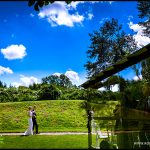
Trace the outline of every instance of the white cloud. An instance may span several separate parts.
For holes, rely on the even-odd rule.
[[[140,26],[137,24],[133,24],[133,22],[129,22],[129,28],[133,30],[134,32],[138,32],[138,33],[142,34],[142,30],[141,26]]]
[[[75,14],[70,14],[69,12],[69,8],[67,4],[65,2],[61,2],[57,1],[53,3],[53,4],[45,6],[40,12],[38,15],[40,18],[46,18],[47,20],[51,25],[52,26],[64,25],[69,27],[73,27],[75,23],[77,23],[81,24],[84,19],[84,16],[78,14],[78,12],[74,13]],[[77,7],[75,5],[75,3],[73,7]]]
[[[101,91],[106,91],[106,88],[102,87],[97,90]]]
[[[13,85],[11,86],[18,87],[22,85],[22,84],[18,82],[14,82],[10,84]]]
[[[76,9],[79,4],[88,3],[92,4],[99,3],[99,1],[72,1],[69,5],[68,3],[68,8],[71,9],[71,8]],[[112,3],[112,1],[108,2],[111,3]]]
[[[79,77],[77,72],[73,71],[66,71],[65,75],[71,80],[73,84],[78,84],[80,78]]]
[[[6,49],[1,49],[1,53],[5,56],[3,57],[9,60],[17,59],[21,59],[27,55],[25,45],[24,47],[21,43],[21,45],[11,45],[5,48]]]
[[[137,24],[133,24],[133,22],[129,22],[129,28],[131,29],[135,32],[138,32],[132,36],[134,37],[134,38],[137,43],[137,46],[140,48],[150,43],[150,38],[146,36],[143,35],[143,31],[144,27],[142,27]]]
[[[140,79],[138,78],[142,79],[142,75],[139,75],[139,78],[136,76],[133,77],[133,80],[137,81],[138,80]]]
[[[83,83],[87,80],[84,74],[79,75],[77,72],[70,70],[68,72],[67,70],[64,74],[69,78],[73,85],[79,86],[80,85]],[[63,73],[57,73],[59,72],[52,74],[55,75],[59,76]]]
[[[29,76],[20,75],[20,82],[13,82],[12,85],[16,87],[20,86],[24,86],[29,87],[27,86],[34,84],[32,83],[37,83],[35,84],[39,83],[38,79],[35,77],[31,76],[27,77]]]
[[[37,78],[32,76],[28,77],[23,75],[19,75],[22,77],[20,79],[24,86],[28,86],[33,84],[34,83],[38,83],[38,79]]]
[[[55,2],[49,5],[45,6],[41,9],[39,15],[38,13],[39,18],[45,18],[50,24],[53,27],[64,25],[69,27],[73,27],[76,22],[82,26],[82,22],[84,21],[85,17],[85,13],[81,15],[77,12],[77,7],[82,4],[87,3],[93,4],[98,3],[103,3],[105,2],[112,5],[113,1],[73,1],[69,4],[68,4],[64,1],[55,1]],[[92,15],[88,9],[88,11],[89,13],[87,19],[90,20],[94,17],[93,14]],[[73,10],[72,12],[71,14],[71,10]],[[73,12],[74,10],[74,14]]]
[[[82,3],[85,3],[85,1],[72,1],[69,5],[68,3],[68,7],[71,7],[75,9],[78,7],[76,6]]]
[[[60,76],[62,74],[60,73],[55,73],[52,75]]]
[[[95,16],[93,14],[89,13],[88,14],[88,19],[90,20]]]
[[[117,92],[119,89],[119,85],[117,84],[113,85],[111,85],[110,90],[113,92]],[[102,87],[97,90],[101,91],[106,91],[108,90],[104,87]]]
[[[3,73],[9,74],[13,74],[13,71],[8,67],[6,68],[2,66],[0,66],[0,75],[5,74]]]
[[[116,92],[119,90],[119,85],[117,84],[113,85],[111,85],[111,91]]]

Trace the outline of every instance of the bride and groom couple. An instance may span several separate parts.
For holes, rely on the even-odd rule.
[[[34,127],[36,127],[36,134],[38,134],[38,125],[36,119],[36,111],[35,113],[36,106],[33,106],[33,109],[32,106],[29,106],[28,111],[28,123],[29,127],[28,128],[25,132],[24,135],[33,135]]]

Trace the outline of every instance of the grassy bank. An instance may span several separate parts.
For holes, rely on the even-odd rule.
[[[53,100],[47,100],[43,101],[39,101],[23,102],[3,103],[0,103],[0,132],[7,132],[11,131],[16,132],[24,132],[27,128],[28,127],[27,114],[28,106],[31,106],[36,105],[37,117],[38,124],[39,126],[39,131],[41,132],[56,131],[87,131],[86,124],[86,114],[85,110],[80,108],[80,107],[82,100],[77,100],[79,101],[73,100],[66,101],[60,100],[55,101]]]
[[[58,132],[65,131],[87,131],[87,119],[86,112],[85,110],[81,108],[81,102],[83,102],[83,100],[44,100],[42,101],[36,101],[5,103],[0,103],[0,132],[25,132],[28,126],[28,120],[27,114],[28,106],[31,106],[36,105],[37,119],[39,127],[39,132],[43,132],[60,131]],[[103,106],[102,104],[98,112],[98,114],[103,114],[110,115],[115,106],[117,102],[108,102],[109,105]]]

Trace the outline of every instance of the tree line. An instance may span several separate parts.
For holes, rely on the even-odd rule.
[[[21,86],[17,87],[10,85],[8,88],[7,86],[4,82],[0,81],[0,102],[14,102],[27,101],[46,100],[85,100],[92,99],[92,101],[99,100],[99,101],[110,100],[118,100],[119,98],[119,92],[117,92],[115,93],[110,90],[102,91],[100,91],[96,89],[84,89],[79,86],[73,85],[69,78],[63,74],[59,75],[61,76],[54,75],[50,75],[43,78],[41,83],[34,83],[28,87],[20,85]]]
[[[94,89],[83,89],[79,86],[72,85],[71,81],[63,73],[59,76],[52,75],[42,78],[42,82],[39,84],[35,84],[28,86],[30,87],[20,86],[17,88],[12,86],[8,87],[0,80],[0,102],[17,101],[39,100],[46,99],[51,100],[64,99],[84,99],[86,100],[91,99],[95,102],[95,99],[102,100],[116,100],[121,99],[121,95],[126,95],[126,91],[130,91],[134,95],[141,95],[138,97],[134,96],[133,100],[140,99],[144,99],[146,100],[149,95],[150,91],[149,85],[150,81],[150,59],[147,59],[140,62],[138,68],[137,65],[132,66],[136,74],[139,79],[138,81],[127,81],[120,77],[119,78],[119,92],[111,92],[109,84],[103,85],[108,89],[105,91],[101,91]],[[115,17],[109,20],[104,22],[104,24],[98,30],[94,32],[89,34],[91,43],[87,51],[87,55],[88,61],[84,66],[87,71],[87,78],[89,79],[99,74],[103,70],[119,61],[123,58],[138,50],[137,43],[131,34],[130,35],[126,33],[122,30],[122,26]],[[140,22],[139,23],[140,26],[143,27],[143,32],[145,36],[150,37],[150,1],[137,1],[137,8],[139,12],[139,18],[146,18],[146,21]],[[29,6],[34,6],[35,11],[39,11],[39,7],[41,8],[45,5],[55,2],[53,1],[38,0],[38,1],[33,0],[29,0]],[[135,83],[137,88],[140,91],[134,89]],[[66,1],[69,5],[72,1]],[[142,75],[142,79],[141,80],[140,75]],[[140,72],[140,68],[142,68]]]

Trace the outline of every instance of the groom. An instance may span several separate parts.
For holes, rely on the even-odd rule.
[[[40,134],[38,132],[38,126],[36,118],[36,111],[35,113],[36,106],[33,106],[32,112],[32,116],[33,126],[33,132],[35,127],[36,129],[36,134]]]

